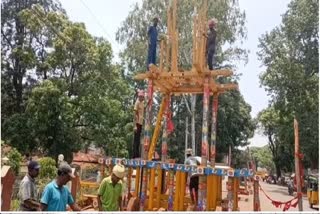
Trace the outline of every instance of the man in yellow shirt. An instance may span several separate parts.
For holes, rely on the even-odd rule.
[[[113,167],[113,168],[111,176],[108,177],[103,179],[100,185],[98,192],[98,203],[99,211],[122,211],[122,189],[123,187],[121,179],[125,176],[125,169],[123,165],[118,164]]]
[[[141,89],[138,93],[138,97],[135,103],[134,108],[134,134],[133,153],[132,158],[140,158],[140,140],[142,129],[143,122],[144,118],[144,91],[142,90]]]

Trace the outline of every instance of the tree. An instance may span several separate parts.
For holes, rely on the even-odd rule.
[[[141,7],[137,3],[117,32],[117,41],[121,43],[125,44],[125,49],[120,55],[124,65],[126,66],[130,81],[137,72],[146,72],[147,40],[148,42],[147,33],[148,26],[155,14],[161,19],[160,29],[161,33],[167,32],[165,24],[167,20],[166,14],[166,9],[169,4],[169,0],[163,1],[155,0],[153,1],[143,1]],[[219,20],[218,25],[217,64],[221,66],[225,64],[233,65],[238,60],[247,60],[247,52],[235,45],[236,41],[243,41],[246,37],[246,30],[244,25],[245,19],[245,14],[240,9],[237,1],[231,1],[209,1],[208,12],[208,17],[214,17]],[[243,99],[239,92],[231,92],[220,96],[219,101],[220,104],[218,124],[218,153],[225,152],[224,144],[233,142],[232,146],[247,145],[247,138],[252,136],[254,127],[250,115],[251,108]],[[177,25],[177,29],[179,33],[179,67],[186,69],[191,68],[192,44],[192,16],[194,12],[195,5],[199,5],[202,2],[187,0],[178,5]],[[185,136],[185,119],[188,114],[187,108],[182,97],[172,97],[172,103],[173,119],[175,126],[175,130],[170,139],[169,155],[176,158],[177,162],[182,162],[184,158],[184,140],[181,136]],[[196,142],[201,142],[201,135],[202,113],[202,98],[197,100],[196,109],[200,109],[196,112]],[[130,83],[133,88],[140,88],[144,86],[144,83],[136,83],[131,81]],[[235,79],[224,79],[223,81],[228,82],[235,81]],[[228,106],[227,102],[233,103]],[[234,133],[228,132],[233,129]],[[227,121],[228,125],[223,125]],[[156,104],[155,109],[159,108]],[[238,115],[239,110],[242,114]],[[198,144],[198,148],[202,147]],[[221,48],[223,46],[228,48]]]
[[[266,168],[270,174],[273,174],[275,171],[275,167],[272,154],[268,145],[267,146],[261,147],[251,147],[250,149],[251,157],[255,160],[257,160],[257,167],[259,167]]]
[[[280,118],[279,119],[279,114],[274,108],[270,107],[270,108],[264,110],[260,112],[259,113],[257,117],[260,130],[262,130],[262,132],[268,139],[268,146],[271,152],[273,161],[275,165],[276,171],[278,177],[281,176],[281,166],[282,166],[279,155],[280,156],[281,155],[279,151],[280,149],[280,141],[278,137],[279,126],[279,122]]]
[[[315,0],[294,0],[288,5],[288,10],[283,16],[281,25],[261,37],[259,47],[260,49],[258,53],[259,58],[266,67],[266,70],[261,73],[260,78],[261,83],[272,97],[271,104],[278,115],[277,124],[279,128],[276,134],[276,138],[280,143],[283,151],[289,151],[293,153],[293,144],[294,140],[293,131],[293,119],[296,117],[299,123],[300,133],[301,150],[305,155],[305,167],[317,168],[319,155],[318,149],[319,135],[318,123],[319,114],[318,110],[319,98],[318,85],[319,87],[318,64],[318,10],[319,2]]]
[[[25,24],[22,19],[21,12],[26,9],[29,9],[36,4],[40,4],[46,12],[55,11],[62,11],[60,3],[55,3],[51,0],[40,1],[38,0],[25,1],[5,0],[1,2],[2,13],[1,14],[1,45],[2,80],[5,84],[2,84],[2,112],[4,112],[2,119],[6,118],[14,113],[22,113],[24,109],[24,91],[25,85],[29,84],[28,81],[28,77],[32,69],[37,69],[37,61],[45,57],[45,53],[48,46],[46,43],[49,39],[47,34],[43,33],[37,35],[33,34],[27,29]]]
[[[122,157],[127,157],[126,145],[129,136],[123,133],[128,133],[130,117],[126,114],[131,104],[129,98],[131,94],[123,75],[123,68],[119,65],[112,64],[112,51],[110,43],[102,38],[95,38],[87,32],[84,24],[71,22],[64,13],[48,10],[40,5],[36,5],[20,12],[21,21],[28,32],[36,37],[45,34],[47,39],[41,40],[45,45],[46,52],[43,58],[35,58],[36,70],[36,76],[34,84],[27,88],[30,92],[25,94],[27,108],[20,113],[6,118],[2,130],[6,139],[10,145],[17,145],[20,151],[27,149],[33,151],[39,150],[55,159],[59,153],[65,154],[66,159],[71,160],[71,152],[87,148],[92,144],[103,147],[108,155],[118,155]],[[37,44],[32,43],[31,48],[37,49]],[[3,63],[7,63],[7,59],[3,59]],[[22,122],[28,124],[26,127]]]
[[[81,147],[81,142],[79,139],[78,131],[72,127],[73,121],[71,116],[72,110],[69,99],[52,81],[46,80],[40,86],[33,89],[31,96],[28,101],[26,113],[31,116],[29,119],[31,121],[33,134],[41,146],[43,153],[55,158],[61,153],[66,154],[66,157],[72,157],[71,152],[78,151]]]

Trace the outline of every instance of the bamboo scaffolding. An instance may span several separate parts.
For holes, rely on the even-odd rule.
[[[218,99],[218,95],[227,91],[238,89],[238,85],[233,83],[221,84],[216,81],[219,76],[227,77],[233,75],[233,72],[228,69],[223,69],[208,71],[206,59],[206,46],[207,38],[202,34],[206,33],[207,25],[207,20],[208,0],[202,0],[202,4],[194,9],[192,32],[193,36],[192,44],[193,48],[192,53],[192,67],[190,70],[178,69],[179,41],[179,33],[177,29],[177,0],[172,0],[167,10],[167,36],[160,43],[160,60],[159,67],[152,65],[149,66],[149,72],[137,74],[134,78],[136,80],[148,80],[148,103],[145,116],[146,120],[144,131],[143,152],[142,158],[145,160],[152,160],[161,128],[161,123],[164,113],[167,113],[170,100],[170,96],[179,96],[183,94],[204,94],[203,106],[202,143],[201,154],[202,158],[201,165],[204,168],[207,164],[207,160],[210,160],[211,164],[215,165],[216,143],[216,136]],[[140,169],[138,166],[136,178],[136,194],[139,195],[139,180],[142,180],[140,196],[140,210],[143,211],[145,207],[150,211],[161,206],[161,200],[165,196],[161,195],[162,182],[162,178],[166,176],[160,168],[157,171],[157,176],[155,169],[141,168],[142,174],[140,179]],[[215,210],[217,205],[221,203],[222,181],[220,177],[212,175],[213,176],[200,176],[199,185],[199,200],[197,206],[198,211]],[[168,204],[168,210],[180,211],[184,210],[185,179],[186,173],[170,169],[168,172],[168,179],[169,195],[167,196]],[[154,90],[163,94],[162,102],[158,114],[154,131],[151,138],[151,122],[153,95]],[[167,119],[165,116],[164,121],[164,127],[162,139],[161,157],[162,163],[167,160],[168,137],[167,128]],[[214,95],[212,110],[212,122],[210,148],[208,142],[209,100],[211,95]],[[237,205],[237,199],[234,199],[237,195],[229,191],[228,196],[232,204],[232,211]],[[238,183],[230,178],[232,190],[236,190]],[[147,206],[144,204],[148,196],[148,202]],[[149,195],[147,195],[147,189],[149,189]],[[157,191],[154,190],[156,185]]]

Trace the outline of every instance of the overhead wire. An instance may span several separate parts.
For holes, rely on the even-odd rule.
[[[48,22],[46,18],[45,19],[44,14],[39,11],[37,7],[33,7],[33,11],[35,11],[35,15],[39,18],[41,22],[47,25],[53,32],[55,34],[60,38],[66,43],[72,42],[69,40],[71,39],[66,38],[62,35],[61,34],[52,24]],[[99,25],[106,34],[110,41],[110,43],[114,45],[115,46],[117,46],[110,37],[107,31],[103,28],[101,24],[99,24]],[[91,11],[90,13],[92,13],[93,12],[84,4],[89,11]],[[115,51],[115,52],[113,53],[118,54],[120,53]],[[98,20],[97,23],[99,23]]]
[[[112,44],[120,50],[119,46],[116,43],[109,34],[105,28],[101,23],[94,13],[92,11],[83,0],[80,0],[80,1],[83,5],[89,12],[94,19],[95,19],[96,23],[102,30],[106,35],[110,41],[111,45]]]

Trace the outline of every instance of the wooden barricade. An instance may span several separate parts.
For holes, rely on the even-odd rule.
[[[13,190],[13,185],[15,181],[15,174],[13,170],[10,166],[5,166],[7,165],[3,166],[2,165],[1,172],[1,200],[2,202],[1,207],[1,211],[8,211],[10,210],[11,198]]]

